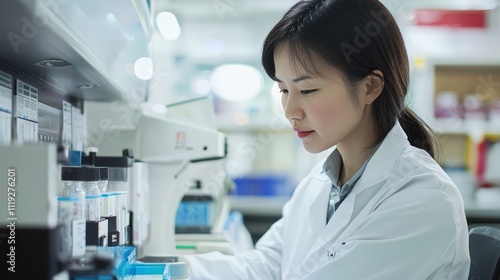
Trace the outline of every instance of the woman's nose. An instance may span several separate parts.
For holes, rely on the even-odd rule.
[[[299,102],[298,97],[294,94],[290,92],[282,97],[282,104],[284,111],[285,117],[290,121],[294,120],[295,119],[302,119],[303,115],[302,110],[300,110]]]

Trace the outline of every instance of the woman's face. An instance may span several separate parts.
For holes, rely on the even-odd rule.
[[[319,153],[344,141],[348,141],[351,134],[352,136],[360,124],[364,114],[363,102],[354,102],[340,72],[330,66],[318,56],[313,56],[313,65],[321,75],[309,73],[298,64],[292,64],[287,44],[281,44],[274,51],[275,76],[278,80],[279,87],[282,93],[282,104],[286,118],[290,121],[299,138],[301,139],[306,150],[312,153]]]

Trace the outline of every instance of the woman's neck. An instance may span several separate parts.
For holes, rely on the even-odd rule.
[[[342,163],[339,174],[340,186],[344,185],[348,181],[355,175],[374,151],[375,147],[369,147],[362,150],[355,154],[354,153],[350,156],[348,155],[344,156],[345,153],[339,150],[342,156]]]
[[[377,136],[375,129],[375,125],[368,121],[364,121],[350,135],[342,140],[337,146],[342,158],[342,164],[340,169],[339,176],[341,182],[341,186],[351,179],[356,174],[366,161],[372,154],[376,146]]]

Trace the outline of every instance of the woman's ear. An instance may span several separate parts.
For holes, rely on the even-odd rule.
[[[366,89],[365,90],[364,99],[366,105],[372,104],[378,97],[381,93],[384,87],[384,77],[381,71],[379,70],[374,70],[367,76],[366,76],[363,82],[362,88]]]

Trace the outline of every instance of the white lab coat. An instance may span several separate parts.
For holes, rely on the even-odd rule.
[[[315,280],[328,279],[337,280],[376,279],[391,280],[414,279],[459,280],[468,278],[470,262],[468,247],[468,230],[461,196],[453,182],[433,159],[425,152],[410,145],[400,124],[396,123],[372,158],[351,192],[336,211],[330,221],[326,224],[327,205],[332,184],[322,169],[322,161],[299,184],[292,197],[283,208],[283,215],[256,244],[256,249],[238,256],[228,256],[216,252],[185,257],[191,266],[192,280],[221,279],[225,280],[248,279],[302,279]]]

